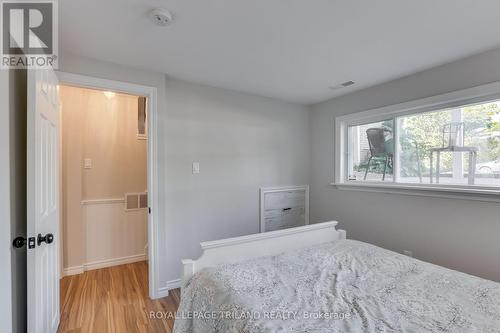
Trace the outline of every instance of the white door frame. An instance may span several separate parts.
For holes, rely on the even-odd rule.
[[[160,287],[159,266],[159,243],[158,220],[158,161],[157,146],[158,142],[157,131],[157,89],[153,87],[93,77],[58,71],[56,73],[61,84],[80,87],[111,91],[143,96],[147,97],[148,101],[147,106],[148,132],[148,199],[151,212],[148,216],[148,238],[149,280],[149,298],[154,299],[164,296]]]

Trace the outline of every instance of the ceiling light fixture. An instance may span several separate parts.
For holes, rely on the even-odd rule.
[[[161,26],[165,26],[169,25],[172,21],[173,19],[172,15],[167,9],[161,8],[156,8],[151,11],[149,15],[153,22],[157,25]]]
[[[115,97],[116,94],[114,92],[108,91],[104,91],[104,94],[107,99],[111,99],[111,98]]]

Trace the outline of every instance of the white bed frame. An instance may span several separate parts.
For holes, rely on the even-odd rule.
[[[185,282],[197,272],[204,268],[227,263],[233,263],[244,260],[258,257],[278,254],[288,250],[297,249],[346,238],[346,230],[336,229],[337,221],[331,221],[286,229],[244,236],[200,243],[203,251],[202,255],[196,260],[186,259],[182,260],[183,270],[183,281]]]

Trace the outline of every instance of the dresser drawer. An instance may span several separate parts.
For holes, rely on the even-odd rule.
[[[261,189],[261,232],[270,231],[299,226],[308,224],[308,207],[309,199],[308,197],[309,191],[307,186],[295,186],[297,187],[271,188]]]

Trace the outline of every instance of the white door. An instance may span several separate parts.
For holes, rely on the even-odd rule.
[[[57,331],[59,320],[59,252],[58,248],[59,238],[58,228],[59,224],[58,176],[59,156],[58,146],[59,130],[58,83],[55,73],[50,70],[28,70],[27,125],[27,215],[28,254],[27,261],[28,303],[28,333],[46,332],[51,333]]]

